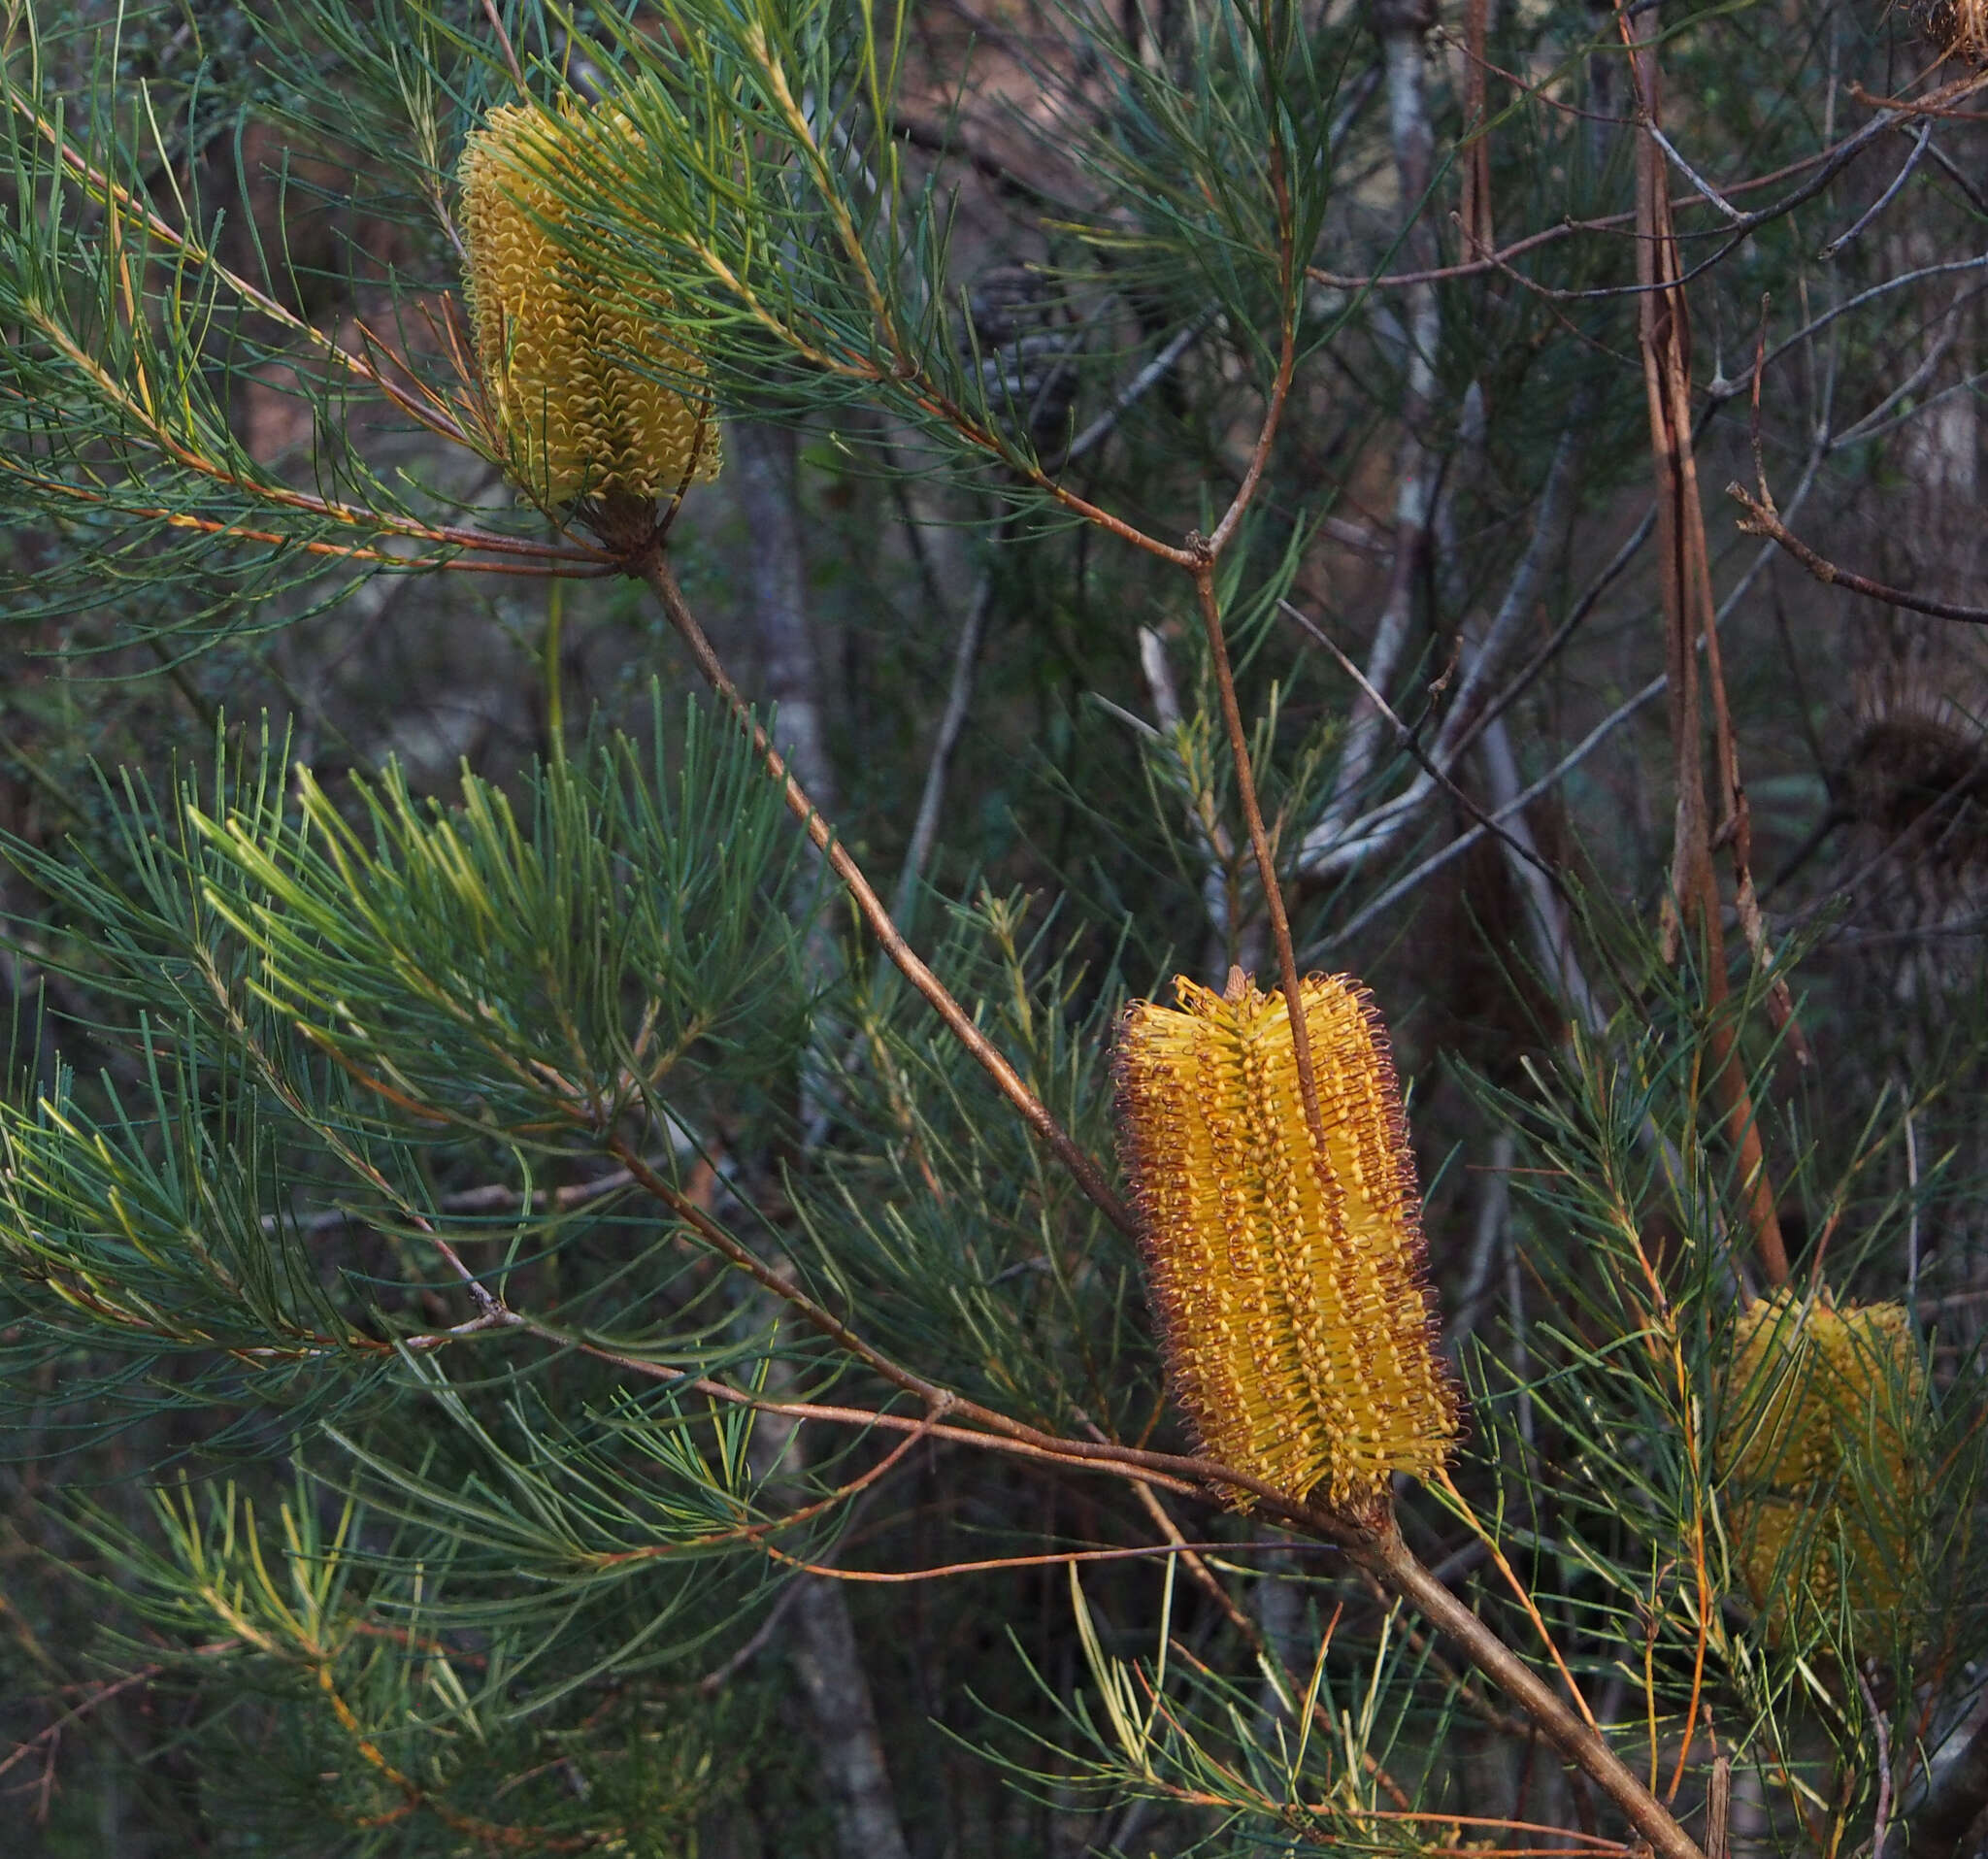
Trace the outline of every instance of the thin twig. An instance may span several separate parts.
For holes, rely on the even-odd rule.
[[[713,1697],[769,1643],[794,1602],[805,1590],[802,1582],[790,1581],[784,1585],[761,1624],[745,1643],[719,1665],[697,1681],[695,1688],[701,1696]]]
[[[1734,207],[1694,169],[1666,136],[1655,121],[1651,120],[1642,125],[1664,153],[1704,198],[1731,222],[1741,226],[1748,222],[1748,216]]]
[[[977,665],[993,606],[994,577],[991,568],[982,572],[956,643],[946,702],[933,741],[915,819],[893,899],[893,915],[901,922],[910,922],[917,893],[936,845],[949,769],[972,704]]]
[[[1110,435],[1126,413],[1171,373],[1184,355],[1220,316],[1219,306],[1208,306],[1170,339],[1155,355],[1119,389],[1106,410],[1074,437],[1060,453],[1043,462],[1044,471],[1056,474],[1088,454]]]
[[[125,1690],[148,1682],[169,1669],[163,1664],[151,1664],[92,1689],[90,1694],[33,1737],[18,1743],[0,1762],[0,1776],[4,1775],[45,1743],[59,1743],[61,1732],[71,1724],[84,1717]],[[229,1640],[198,1648],[204,1655],[233,1650],[241,1642]]]
[[[1756,496],[1735,481],[1726,490],[1747,514],[1736,525],[1743,533],[1766,538],[1790,554],[1821,583],[1838,586],[1891,607],[1967,624],[1988,625],[1988,608],[1936,600],[1887,585],[1829,561],[1787,529],[1769,496]]]
[[[1870,1717],[1875,1746],[1876,1796],[1870,1848],[1871,1859],[1882,1859],[1889,1829],[1892,1787],[1889,1725],[1887,1715],[1880,1708],[1862,1666],[1853,1668],[1858,1688]]]
[[[1139,1234],[1136,1217],[1107,1182],[1097,1164],[1083,1151],[923,960],[912,950],[862,870],[822,818],[737,688],[688,605],[662,551],[651,542],[646,549],[629,555],[627,572],[650,584],[699,670],[744,729],[809,836],[851,896],[880,946],[1046,1145],[1067,1168],[1085,1195],[1128,1237]]]
[[[1542,246],[1578,233],[1624,229],[1635,215],[1620,214],[1586,221],[1566,221],[1522,239],[1498,253],[1486,253],[1466,262],[1402,273],[1362,276],[1336,274],[1309,267],[1308,277],[1326,287],[1359,291],[1410,286],[1476,276],[1493,271],[1506,272],[1551,301],[1574,302],[1651,294],[1670,286],[1653,282],[1555,290],[1509,269],[1511,259]],[[1852,159],[1884,133],[1911,117],[1938,114],[1937,110],[1902,104],[1888,107],[1840,142],[1773,173],[1734,184],[1735,194],[1814,168],[1808,180],[1767,208],[1740,216],[1715,251],[1674,280],[1681,286],[1718,267],[1740,243],[1761,227],[1789,214],[1824,190]],[[1694,204],[1689,195],[1667,203],[1673,211]],[[1988,83],[1988,78],[1973,80],[1960,87],[1964,94]],[[1850,305],[1842,305],[1830,314],[1839,315]]]
[[[1587,759],[1622,726],[1667,691],[1670,674],[1662,672],[1605,716],[1548,771],[1508,801],[1492,808],[1492,818],[1503,822],[1551,789]],[[1320,946],[1324,950],[1341,946],[1483,838],[1486,829],[1473,825],[1395,880],[1366,904]],[[1722,601],[1715,621],[1722,625],[1736,611],[1774,552],[1772,543],[1764,546]],[[1797,506],[1806,501],[1827,450],[1820,443],[1812,451],[1794,498]]]
[[[1833,257],[1844,249],[1877,217],[1906,183],[1929,147],[1934,124],[1929,120],[1922,124],[1914,145],[1893,181],[1866,212],[1846,230],[1822,248],[1817,256],[1824,259]]]
[[[1971,179],[1946,152],[1936,144],[1928,144],[1928,150],[1936,163],[1963,192],[1976,211],[1988,216],[1988,193],[1984,193],[1978,183]],[[1898,126],[1901,134],[1909,134],[1902,122]]]
[[[1398,837],[1482,730],[1481,692],[1507,644],[1526,617],[1552,560],[1564,546],[1577,501],[1574,487],[1578,421],[1562,432],[1542,492],[1532,534],[1492,620],[1482,637],[1470,644],[1463,678],[1424,773],[1406,790],[1355,821],[1342,818],[1336,811],[1307,833],[1299,852],[1299,872],[1313,882],[1366,859],[1376,846]],[[1364,751],[1359,737],[1349,743],[1342,770]],[[1286,600],[1282,609],[1311,631],[1314,625]],[[1378,694],[1381,679],[1360,676],[1362,690]],[[1390,594],[1390,611],[1381,620],[1384,631],[1398,615]],[[1356,731],[1364,719],[1380,712],[1356,709]],[[1377,667],[1383,656],[1378,634],[1374,655]]]
[[[1212,557],[1196,574],[1195,584],[1237,777],[1239,794],[1258,871],[1288,1013],[1294,1059],[1308,1127],[1317,1157],[1328,1152],[1298,968],[1276,865],[1260,807],[1213,581]]]
[[[1907,1273],[1906,1301],[1909,1306],[1916,1306],[1920,1262],[1920,1240],[1921,1209],[1919,1193],[1919,1165],[1912,1105],[1908,1095],[1905,1102],[1903,1120],[1909,1204],[1907,1243]]]
[[[522,95],[526,88],[522,72],[514,48],[498,11],[494,0],[482,0],[482,9],[496,36],[512,78]]]
[[[1492,833],[1511,850],[1539,871],[1565,900],[1572,902],[1560,874],[1530,847],[1517,839],[1485,810],[1421,747],[1416,731],[1401,718],[1339,646],[1300,610],[1286,600],[1278,600],[1279,609],[1331,654],[1377,712],[1393,728],[1404,748],[1433,781],[1441,786],[1485,830]]]

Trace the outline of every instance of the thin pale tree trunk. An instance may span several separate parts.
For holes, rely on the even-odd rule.
[[[761,660],[760,695],[777,710],[774,742],[817,807],[831,818],[837,813],[837,785],[828,750],[817,645],[806,604],[806,552],[798,492],[796,437],[791,429],[740,422],[729,433],[739,494],[752,539],[749,618]],[[909,1859],[871,1691],[843,1584],[829,1577],[802,1574],[793,1607],[790,1656],[805,1700],[836,1817],[843,1859]],[[761,1419],[768,1458],[798,1482],[802,1441]],[[811,1064],[803,1080],[804,1126],[827,1082]],[[810,948],[821,965],[836,961],[832,945],[818,924],[811,926]]]

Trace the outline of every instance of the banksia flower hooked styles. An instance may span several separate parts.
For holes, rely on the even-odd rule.
[[[1844,1600],[1860,1634],[1898,1618],[1914,1577],[1919,1478],[1913,1437],[1925,1399],[1923,1370],[1905,1307],[1893,1304],[1838,1309],[1824,1299],[1807,1304],[1786,1291],[1753,1304],[1740,1319],[1726,1382],[1714,1464],[1730,1494],[1727,1514],[1746,1588],[1777,1637],[1792,1617],[1828,1635]]]
[[[1334,1509],[1365,1512],[1383,1500],[1393,1472],[1429,1476],[1441,1469],[1458,1428],[1454,1391],[1434,1348],[1435,1322],[1423,1273],[1418,1191],[1385,1030],[1367,993],[1347,978],[1309,977],[1301,988],[1326,1144],[1316,1150],[1304,1111],[1286,999],[1257,991],[1238,970],[1226,995],[1179,979],[1179,1012],[1137,1002],[1126,1014],[1117,1065],[1122,1152],[1140,1209],[1150,1297],[1175,1389],[1208,1454],[1298,1499],[1321,1486]]]
[[[573,143],[595,144],[610,160],[613,140],[633,138],[633,127],[620,113],[590,112],[568,101],[559,122],[534,104],[507,105],[492,111],[468,140],[459,169],[469,313],[482,382],[514,479],[548,509],[587,496],[649,501],[676,495],[688,481],[712,479],[719,466],[718,438],[709,406],[685,387],[703,372],[698,356],[667,334],[668,299],[644,301],[574,252],[560,237],[572,212],[564,193],[576,184]]]

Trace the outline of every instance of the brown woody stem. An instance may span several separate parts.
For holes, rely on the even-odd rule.
[[[1275,858],[1261,810],[1213,581],[1213,563],[1211,555],[1195,569],[1195,583],[1236,773],[1239,794],[1257,866],[1280,973],[1281,987],[1288,1009],[1294,1055],[1308,1129],[1316,1153],[1323,1157],[1326,1143],[1293,943]]]
[[[1988,625],[1988,608],[1938,600],[1884,584],[1828,560],[1786,528],[1762,479],[1754,495],[1736,482],[1729,484],[1726,493],[1740,503],[1746,514],[1738,523],[1740,531],[1774,542],[1823,584],[1839,586],[1859,595],[1898,609],[1969,624]]]
[[[1481,1619],[1408,1548],[1390,1513],[1382,1529],[1364,1544],[1348,1545],[1353,1556],[1467,1652],[1474,1663],[1524,1710],[1555,1747],[1609,1796],[1660,1859],[1706,1859],[1671,1812],[1596,1732],[1581,1720]]]
[[[781,784],[787,805],[851,896],[887,957],[925,999],[1041,1140],[1067,1168],[1086,1196],[1126,1235],[1137,1238],[1137,1218],[1108,1183],[1096,1163],[1085,1153],[904,938],[883,902],[794,776],[732,680],[685,600],[657,541],[651,536],[646,546],[623,558],[626,572],[651,586],[699,670],[749,738],[773,779]]]
[[[1728,993],[1718,885],[1712,861],[1713,835],[1704,776],[1698,645],[1703,640],[1717,717],[1720,790],[1740,863],[1742,911],[1752,892],[1745,871],[1743,799],[1724,699],[1706,532],[1693,449],[1688,361],[1689,309],[1657,135],[1663,96],[1656,40],[1630,44],[1627,15],[1621,17],[1644,131],[1638,148],[1640,337],[1658,507],[1659,552],[1676,794],[1671,886],[1680,931],[1702,936],[1714,1087],[1740,1168],[1749,1226],[1763,1273],[1774,1284],[1787,1282],[1789,1264],[1735,1027],[1722,1012]]]

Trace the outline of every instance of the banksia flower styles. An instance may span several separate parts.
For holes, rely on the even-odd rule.
[[[1237,970],[1226,996],[1179,979],[1179,1012],[1139,1002],[1127,1012],[1118,1061],[1121,1150],[1141,1212],[1150,1297],[1176,1393],[1209,1455],[1299,1499],[1320,1487],[1335,1510],[1365,1512],[1383,1501],[1391,1474],[1440,1472],[1458,1428],[1454,1392],[1434,1349],[1434,1320],[1423,1273],[1418,1191],[1385,1031],[1366,992],[1344,978],[1310,977],[1301,986],[1326,1145],[1315,1150],[1303,1106],[1287,1005],[1281,993],[1261,994]]]
[[[612,140],[633,138],[633,127],[619,113],[589,112],[569,102],[559,122],[534,104],[507,105],[492,111],[468,140],[459,169],[467,292],[480,372],[513,478],[547,509],[586,496],[648,501],[676,495],[688,481],[713,478],[719,466],[718,437],[708,407],[684,387],[702,372],[699,357],[665,333],[668,301],[641,301],[561,242],[576,181],[573,143],[595,144],[613,160]]]
[[[1897,1619],[1915,1577],[1914,1524],[1920,1483],[1913,1437],[1925,1399],[1922,1366],[1904,1307],[1892,1304],[1837,1309],[1824,1300],[1808,1305],[1784,1291],[1771,1300],[1757,1300],[1741,1317],[1727,1379],[1714,1462],[1729,1493],[1727,1514],[1746,1588],[1777,1638],[1793,1617],[1827,1634],[1845,1601],[1860,1633]]]

